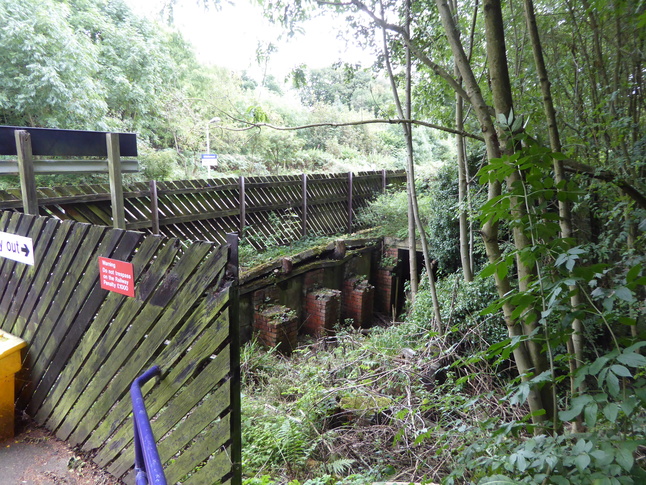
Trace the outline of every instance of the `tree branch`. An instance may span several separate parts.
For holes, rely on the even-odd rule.
[[[317,123],[291,127],[278,126],[267,123],[253,123],[238,119],[232,118],[236,121],[246,124],[247,126],[239,128],[234,127],[218,126],[221,129],[238,132],[251,130],[251,129],[264,127],[280,131],[292,131],[320,127],[330,127],[334,128],[348,126],[356,126],[370,124],[401,124],[408,123],[426,127],[453,134],[458,134],[479,141],[484,142],[483,138],[477,135],[463,131],[450,128],[420,120],[392,119],[375,119],[336,123],[332,122]]]
[[[359,0],[352,0],[349,2],[339,2],[320,0],[316,3],[320,5],[335,6],[347,6],[351,5],[368,15],[373,22],[381,28],[392,31],[402,36],[404,42],[418,60],[431,69],[437,75],[443,79],[464,99],[470,103],[470,99],[467,93],[461,85],[442,67],[433,61],[416,46],[413,40],[408,36],[404,35],[405,29],[398,25],[389,23],[384,19],[378,16],[365,4]]]
[[[571,173],[579,173],[595,179],[602,180],[613,184],[620,188],[623,192],[635,201],[641,208],[646,209],[646,196],[626,181],[621,179],[611,172],[607,171],[597,171],[592,167],[582,163],[571,160],[564,160],[564,170]]]

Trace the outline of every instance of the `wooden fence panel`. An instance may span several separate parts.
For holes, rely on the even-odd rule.
[[[228,271],[229,247],[200,242],[181,241],[141,233],[7,212],[1,212],[0,230],[32,238],[36,264],[30,266],[0,258],[0,328],[24,337],[28,345],[19,382],[18,405],[58,435],[92,453],[95,461],[120,479],[132,472],[134,462],[133,435],[129,389],[133,380],[154,363],[163,368],[160,383],[148,382],[143,390],[166,473],[173,483],[240,483],[239,453],[240,441],[239,374],[236,307],[237,275]],[[99,256],[131,262],[134,266],[135,298],[131,298],[99,288]],[[198,194],[192,194],[193,201],[186,199],[184,207],[196,210],[204,208]],[[195,188],[188,183],[181,188]]]
[[[355,224],[349,228],[349,222],[355,222],[357,213],[373,198],[383,191],[384,179],[391,185],[404,185],[406,178],[405,173],[392,171],[360,172],[351,177],[348,173],[307,175],[306,189],[303,175],[244,177],[166,182],[158,182],[155,195],[151,195],[150,184],[136,183],[124,188],[124,209],[127,229],[153,233],[153,220],[158,221],[160,235],[188,240],[201,240],[224,244],[227,233],[240,231],[255,248],[261,248],[269,244],[289,242],[308,234],[324,235],[362,228]],[[80,185],[38,189],[39,214],[61,219],[107,226],[113,226],[109,184]],[[0,191],[0,210],[21,210],[22,202],[19,190]]]

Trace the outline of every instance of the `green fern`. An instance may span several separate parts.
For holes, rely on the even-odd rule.
[[[324,465],[327,472],[336,475],[344,475],[348,473],[351,469],[352,465],[357,461],[353,459],[341,458]]]

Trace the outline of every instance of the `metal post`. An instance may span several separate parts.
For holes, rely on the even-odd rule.
[[[213,123],[218,123],[222,120],[218,117],[214,117],[207,122],[206,127],[206,155],[210,154],[210,124]],[[207,165],[208,171],[208,176],[207,176],[210,180],[211,176],[211,165],[209,164]]]
[[[228,275],[232,277],[232,281],[229,291],[229,321],[231,361],[230,373],[231,379],[231,391],[230,400],[231,406],[230,425],[232,474],[231,485],[242,485],[242,457],[241,453],[242,445],[241,400],[240,350],[239,305],[239,288],[238,283],[239,269],[239,259],[238,250],[239,238],[237,233],[227,233],[226,240],[229,247],[227,270]]]
[[[159,220],[159,214],[158,201],[157,186],[156,181],[152,180],[150,182],[150,192],[151,214],[151,219],[152,231],[154,235],[159,235],[160,231]]]
[[[347,204],[348,210],[348,233],[353,233],[353,173],[348,171],[348,206]]]
[[[240,219],[239,230],[240,235],[244,235],[244,231],[246,224],[246,205],[245,182],[245,177],[240,175],[239,180],[239,201]]]
[[[302,236],[304,239],[307,235],[308,204],[307,191],[307,176],[304,172],[302,175]]]

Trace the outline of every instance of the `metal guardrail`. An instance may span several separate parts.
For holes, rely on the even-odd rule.
[[[155,365],[150,368],[140,376],[134,380],[130,390],[133,409],[136,485],[167,485],[167,483],[146,409],[141,388],[144,384],[153,378],[161,374],[161,370],[159,366]]]

